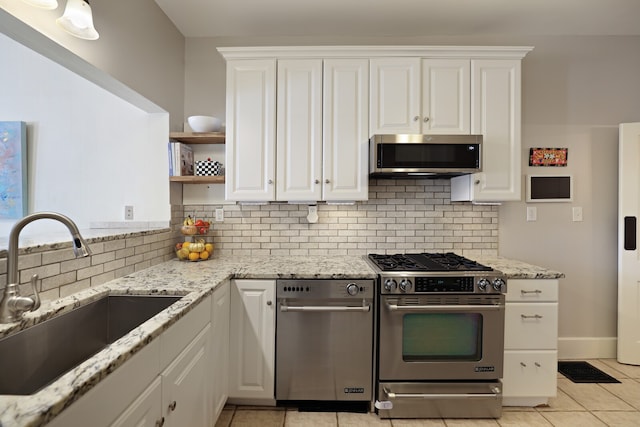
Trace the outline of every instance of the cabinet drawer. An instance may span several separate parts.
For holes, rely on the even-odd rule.
[[[558,322],[557,303],[507,303],[505,310],[505,349],[523,349],[553,350],[557,349],[557,328]]]
[[[509,279],[507,282],[507,288],[506,301],[521,302],[558,302],[558,280],[554,279]]]
[[[557,381],[557,351],[505,351],[503,382],[503,395],[505,398],[510,397],[552,397],[556,395]]]

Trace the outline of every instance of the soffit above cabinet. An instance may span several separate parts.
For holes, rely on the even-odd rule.
[[[272,46],[268,47],[222,47],[216,48],[225,59],[290,58],[362,58],[387,57],[453,58],[481,59],[522,59],[529,52],[533,50],[533,46]]]

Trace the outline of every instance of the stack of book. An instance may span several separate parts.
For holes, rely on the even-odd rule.
[[[192,148],[186,144],[174,141],[170,141],[168,144],[169,168],[169,176],[194,176],[194,160]]]

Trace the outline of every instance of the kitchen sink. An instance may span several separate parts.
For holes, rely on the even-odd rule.
[[[120,295],[109,295],[98,300],[67,313],[36,325],[0,340],[0,395],[31,395],[39,390],[129,332],[181,298],[176,296]]]

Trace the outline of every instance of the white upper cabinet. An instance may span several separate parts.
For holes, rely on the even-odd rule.
[[[256,59],[254,60],[233,60],[227,62],[226,135],[227,139],[226,150],[226,168],[225,199],[233,201],[274,201],[275,191],[276,85],[276,59]]]
[[[323,63],[322,59],[291,59],[287,60],[279,60],[277,66],[277,131],[276,196],[277,200],[292,201],[314,201],[322,199],[322,93]]]
[[[420,83],[421,76],[420,69],[421,62],[419,58],[371,58],[370,69],[371,86],[370,95],[371,99],[370,110],[370,136],[376,134],[421,134],[421,104]]]
[[[521,117],[521,61],[504,59],[483,59],[472,61],[472,107],[471,111],[472,133],[483,135],[482,173],[452,178],[451,187],[452,201],[495,202],[517,200],[521,200],[521,131],[520,127]]]
[[[470,61],[465,59],[422,59],[422,134],[470,134],[471,94]]]
[[[470,59],[381,58],[371,59],[371,85],[370,134],[470,134]]]
[[[323,146],[323,201],[347,201],[366,200],[368,196],[368,137],[369,83],[369,61],[365,59],[326,59],[325,64],[324,83]]]
[[[367,200],[368,194],[368,141],[373,134],[483,134],[482,172],[451,178],[451,201],[495,202],[521,199],[521,61],[532,47],[444,46],[287,46],[274,47],[218,48],[227,61],[227,105],[226,200],[251,202],[290,201],[298,202]]]

